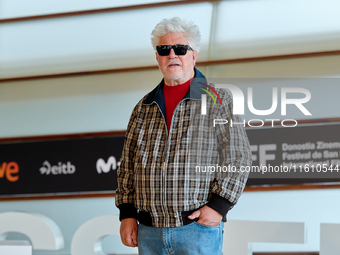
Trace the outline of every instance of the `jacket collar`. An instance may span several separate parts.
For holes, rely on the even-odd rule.
[[[207,82],[206,78],[195,66],[194,69],[195,73],[193,81],[191,83],[189,91],[187,93],[184,98],[196,99],[200,99],[201,98],[201,94],[205,92],[199,88],[205,88],[204,84],[202,83],[206,84]],[[164,95],[163,91],[164,83],[164,79],[162,79],[162,80],[155,89],[152,90],[143,101],[143,104],[150,104],[153,102],[159,103],[157,104],[162,105],[164,104]]]

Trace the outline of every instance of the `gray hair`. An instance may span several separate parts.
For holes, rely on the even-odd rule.
[[[154,29],[151,34],[151,40],[153,48],[155,49],[158,44],[159,40],[159,38],[169,33],[183,33],[186,38],[188,42],[190,47],[197,51],[199,51],[200,47],[200,43],[201,37],[198,26],[196,25],[191,21],[188,22],[177,17],[173,17],[175,18],[168,19],[164,19],[159,23],[158,23]]]

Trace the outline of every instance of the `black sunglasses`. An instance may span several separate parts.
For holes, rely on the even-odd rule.
[[[175,54],[178,55],[184,55],[188,52],[186,51],[189,50],[193,51],[193,50],[190,46],[186,45],[158,45],[160,46],[156,46],[157,51],[160,56],[168,56],[170,53],[171,49],[173,49]]]

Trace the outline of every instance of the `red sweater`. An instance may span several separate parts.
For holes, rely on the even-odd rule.
[[[184,97],[188,91],[190,87],[191,79],[186,82],[182,84],[174,86],[169,86],[165,84],[163,89],[165,102],[166,118],[166,122],[168,130],[169,132],[170,128],[171,122],[174,109],[175,109],[178,104]]]

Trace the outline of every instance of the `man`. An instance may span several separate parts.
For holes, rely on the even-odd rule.
[[[153,255],[166,254],[211,254],[215,255],[222,254],[223,226],[227,213],[236,203],[244,188],[248,174],[240,170],[242,166],[250,166],[251,156],[247,137],[242,124],[232,128],[227,125],[213,126],[213,118],[241,121],[232,114],[232,99],[226,91],[218,90],[221,105],[207,104],[206,114],[202,114],[201,96],[210,88],[203,74],[194,67],[200,42],[200,35],[197,25],[175,18],[162,20],[152,32],[152,43],[156,53],[156,59],[164,78],[155,89],[148,94],[137,104],[132,113],[128,127],[118,175],[118,188],[116,192],[116,204],[120,211],[121,228],[120,232],[122,241],[125,245],[139,248],[139,254]],[[219,174],[214,172],[208,173],[202,169],[210,165],[231,166],[239,171]]]

